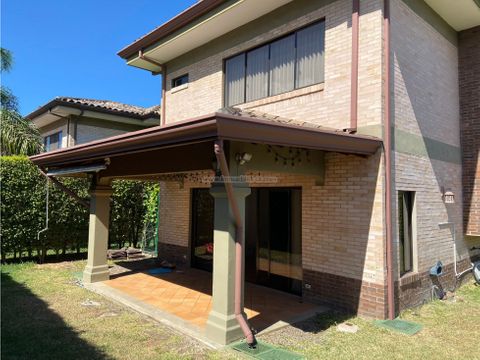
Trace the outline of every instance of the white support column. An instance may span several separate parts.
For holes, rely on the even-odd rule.
[[[235,317],[234,307],[235,277],[235,224],[225,188],[224,183],[214,183],[210,191],[215,200],[214,233],[213,273],[212,300],[212,308],[206,326],[206,334],[208,338],[220,344],[227,344],[244,336]],[[242,218],[245,219],[245,198],[249,195],[251,191],[249,187],[236,184],[234,187],[234,192]]]
[[[111,186],[101,186],[97,185],[94,189],[90,191],[90,212],[89,227],[88,250],[88,260],[83,275],[83,283],[90,283],[102,281],[109,279],[109,271],[107,263],[107,254],[109,227],[110,199],[112,192]]]

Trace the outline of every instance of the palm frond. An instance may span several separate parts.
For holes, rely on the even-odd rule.
[[[11,69],[13,65],[13,56],[12,52],[7,49],[0,47],[0,68],[1,72],[9,72]]]
[[[30,121],[22,117],[18,112],[1,109],[0,136],[0,145],[2,155],[33,155],[38,153],[43,150],[42,139],[38,130]]]
[[[0,88],[0,103],[1,109],[18,112],[18,102],[17,97],[13,94],[9,88],[2,86]]]

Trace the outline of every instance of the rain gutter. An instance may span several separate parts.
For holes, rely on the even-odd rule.
[[[390,0],[384,0],[384,55],[385,77],[383,92],[385,104],[384,117],[384,138],[385,170],[385,207],[386,229],[386,259],[387,281],[387,294],[388,318],[392,320],[395,318],[394,279],[393,258],[392,210],[392,166],[391,162],[392,154],[391,125],[391,95],[390,91],[391,79],[390,35]]]

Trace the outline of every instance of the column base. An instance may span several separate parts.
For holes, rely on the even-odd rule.
[[[243,337],[243,333],[236,319],[234,314],[228,315],[226,316],[222,314],[212,310],[209,315],[206,325],[206,334],[207,338],[217,343],[222,345],[226,345],[242,338]]]
[[[87,265],[83,273],[83,282],[86,283],[91,283],[109,280],[110,275],[108,265],[93,266],[93,267]]]

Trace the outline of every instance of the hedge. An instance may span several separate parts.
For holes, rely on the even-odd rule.
[[[89,211],[49,181],[49,228],[37,238],[37,233],[45,227],[46,180],[28,158],[19,156],[2,156],[0,160],[1,206],[1,253],[2,261],[9,257],[28,257],[37,256],[39,261],[43,262],[48,251],[53,250],[57,255],[72,252],[79,253],[87,247]],[[145,226],[156,215],[156,208],[152,207],[152,198],[157,198],[159,190],[158,184],[123,180],[113,182],[113,192],[111,209],[109,246],[119,248],[127,245],[138,246]],[[65,178],[61,182],[83,198],[88,199],[89,179]]]

